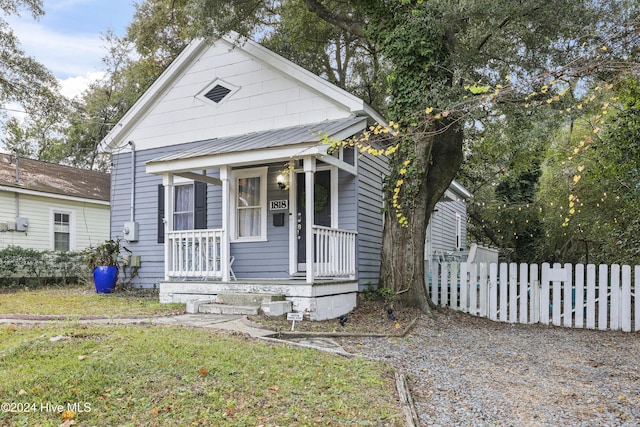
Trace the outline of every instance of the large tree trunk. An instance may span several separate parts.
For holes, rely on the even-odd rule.
[[[380,281],[381,286],[393,290],[396,295],[395,301],[401,306],[417,307],[426,313],[430,311],[430,299],[426,291],[424,262],[426,233],[428,222],[436,204],[441,198],[454,178],[462,161],[462,146],[463,136],[462,131],[457,125],[452,125],[441,132],[429,137],[415,141],[415,161],[423,173],[413,178],[421,180],[419,189],[412,209],[407,216],[408,224],[402,227],[393,209],[389,208],[385,214],[385,224],[382,243]],[[387,188],[386,192],[392,192],[394,188]],[[400,158],[395,161],[401,162],[405,159]],[[396,166],[390,165],[392,169]]]

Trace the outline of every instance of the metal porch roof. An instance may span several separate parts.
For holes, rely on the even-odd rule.
[[[147,163],[157,163],[211,156],[270,148],[282,147],[306,143],[321,142],[325,134],[331,137],[365,120],[365,117],[350,117],[348,118],[321,122],[313,124],[264,131],[202,141],[197,147],[181,150],[151,160]]]

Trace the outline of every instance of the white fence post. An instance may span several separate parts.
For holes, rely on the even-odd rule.
[[[480,266],[480,316],[483,317],[488,317],[489,294],[488,291],[488,265],[485,263],[481,263]]]
[[[598,291],[598,296],[597,300],[598,304],[598,330],[606,330],[608,325],[607,323],[609,291],[608,288],[608,270],[607,265],[599,265],[598,284],[599,282]]]
[[[586,327],[590,329],[596,329],[596,302],[597,304],[596,295],[596,269],[594,264],[588,264],[587,267],[587,296],[586,309],[587,313],[586,320]]]
[[[612,264],[610,274],[611,279],[610,281],[611,289],[610,312],[610,330],[619,330],[620,302],[620,266],[617,264]]]
[[[575,328],[584,328],[584,307],[585,309],[584,300],[584,264],[577,264],[575,270],[575,302],[574,306],[575,316]]]
[[[550,265],[547,263],[543,263],[542,266],[541,278],[540,301],[539,305],[540,313],[540,323],[547,325],[549,324],[549,275]]]
[[[528,270],[528,265],[524,263],[520,263],[520,291],[519,295],[520,301],[519,307],[520,313],[520,318],[519,322],[526,325],[529,321],[528,310],[528,295],[529,291]]]
[[[518,305],[518,271],[516,262],[509,264],[509,285],[508,289],[509,299],[509,314],[508,319],[510,323],[515,323],[518,319],[517,315]]]
[[[468,281],[468,273],[467,269],[469,264],[463,262],[460,266],[460,307],[461,311],[465,312],[469,312],[468,303],[469,288]]]
[[[532,264],[530,268],[530,287],[531,291],[530,300],[530,305],[531,323],[540,323],[540,284],[538,266],[537,264]]]
[[[564,268],[566,272],[566,278],[563,285],[564,287],[563,300],[563,307],[564,313],[563,326],[568,327],[572,326],[573,317],[573,313],[575,306],[575,295],[572,284],[572,264],[564,263]]]
[[[498,309],[497,305],[498,291],[498,265],[494,263],[489,265],[490,278],[489,279],[489,318],[495,321],[498,320]]]
[[[478,295],[478,273],[477,264],[473,263],[470,267],[469,290],[469,313],[474,315],[478,315],[478,305],[477,301]]]
[[[498,290],[499,294],[499,317],[500,321],[505,322],[508,320],[508,284],[509,280],[508,271],[508,264],[504,263],[500,263],[500,271],[499,286]]]
[[[631,267],[625,264],[622,268],[622,285],[620,299],[620,319],[622,332],[631,332]]]

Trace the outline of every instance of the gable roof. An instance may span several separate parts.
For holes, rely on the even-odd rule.
[[[108,202],[110,191],[110,175],[102,172],[87,170],[20,157],[16,160],[16,155],[0,153],[0,186],[5,190],[23,192],[48,193],[42,195],[54,195]]]
[[[367,117],[372,125],[374,122],[386,123],[385,119],[369,106],[364,101],[266,48],[251,40],[232,33],[215,42],[225,44],[231,49],[238,49],[263,64],[285,74],[292,79],[311,90],[322,95],[351,112],[353,116]],[[105,137],[101,144],[101,149],[110,152],[126,143],[125,139],[128,135],[161,98],[204,53],[213,44],[209,41],[204,39],[196,39],[191,42],[127,112]]]

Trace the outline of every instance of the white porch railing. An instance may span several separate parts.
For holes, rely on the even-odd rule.
[[[344,276],[351,277],[355,277],[356,270],[355,251],[356,238],[357,232],[338,229],[315,225],[313,226],[315,257],[314,268],[313,273],[314,277],[339,277]]]
[[[224,231],[220,229],[210,229],[208,230],[194,230],[172,231],[167,232],[166,236],[168,248],[166,267],[168,276],[174,278],[188,278],[192,277],[205,278],[222,278],[221,254],[221,242]]]

